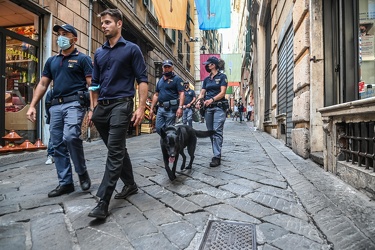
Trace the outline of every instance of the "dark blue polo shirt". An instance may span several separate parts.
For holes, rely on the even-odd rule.
[[[142,82],[148,82],[147,75],[147,70],[144,58],[138,45],[128,41],[121,37],[115,45],[111,48],[108,41],[101,47],[96,50],[94,57],[94,64],[92,82],[92,86],[100,86],[99,91],[99,100],[115,99],[127,97],[134,97],[135,93],[134,83],[136,79],[138,84]]]
[[[228,83],[227,76],[223,73],[220,72],[216,74],[212,80],[211,81],[211,76],[206,77],[203,82],[202,86],[203,87],[201,88],[206,90],[206,93],[205,100],[211,99],[212,98],[219,94],[221,91],[221,86],[226,86],[227,88]]]
[[[52,80],[53,80],[53,98],[70,96],[75,94],[79,91],[87,90],[86,81],[86,77],[91,77],[92,73],[92,62],[90,57],[82,53],[75,49],[69,56],[65,56],[60,53],[47,59],[42,75]]]
[[[186,105],[192,102],[193,98],[197,96],[196,95],[194,91],[190,89],[188,91],[184,90],[185,98],[184,105]]]
[[[166,79],[162,76],[158,83],[157,82],[156,90],[154,91],[158,92],[158,102],[163,102],[178,99],[179,97],[179,92],[185,91],[184,90],[183,82],[182,80],[179,76],[175,74],[173,77]]]

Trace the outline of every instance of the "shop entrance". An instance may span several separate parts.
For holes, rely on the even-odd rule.
[[[33,90],[37,82],[39,66],[39,53],[38,16],[9,1],[5,1],[0,4],[1,12],[6,11],[0,20],[0,76],[0,133],[1,137],[13,130],[22,137],[22,140],[29,140],[34,143],[37,136],[36,123],[32,123],[27,120],[26,114],[33,95]],[[1,145],[4,145],[4,140],[0,138]]]

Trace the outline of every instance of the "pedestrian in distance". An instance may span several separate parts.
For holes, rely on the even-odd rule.
[[[50,124],[50,115],[49,110],[52,99],[52,89],[51,89],[47,91],[45,99],[46,120],[45,122],[46,124]],[[54,163],[54,157],[53,159],[54,154],[54,150],[51,139],[51,135],[49,138],[47,149],[47,158],[45,163],[46,165],[50,165]]]
[[[238,106],[238,110],[240,121],[240,123],[242,123],[243,117],[244,107],[242,102],[239,102]]]
[[[46,165],[50,165],[54,163],[54,156],[53,158],[54,153],[54,149],[52,144],[51,137],[49,137],[49,139],[47,149],[47,158],[45,164]]]
[[[55,189],[48,193],[48,197],[54,197],[73,192],[75,190],[72,172],[71,159],[79,178],[81,189],[85,191],[89,189],[91,185],[91,181],[87,169],[85,160],[81,135],[81,126],[87,109],[88,101],[86,98],[87,86],[90,86],[92,73],[92,62],[90,57],[78,51],[75,47],[78,39],[77,32],[74,27],[68,24],[62,25],[55,25],[52,30],[58,33],[57,43],[61,50],[58,54],[49,58],[45,64],[41,79],[36,88],[29,108],[27,112],[27,118],[32,122],[36,122],[36,106],[46,92],[53,79],[53,90],[51,104],[49,109],[50,117],[50,135],[54,151],[54,159],[58,177],[59,184]]]
[[[251,117],[253,109],[253,105],[249,102],[247,106],[247,121],[250,121],[251,119]]]
[[[189,82],[187,81],[185,82],[184,83],[184,92],[185,98],[183,108],[183,112],[182,121],[184,125],[188,125],[191,127],[193,127],[193,116],[194,108],[193,104],[195,103],[196,99],[196,95],[194,90],[190,89]]]
[[[203,80],[202,88],[199,95],[198,100],[203,98],[204,100],[203,104],[205,108],[205,116],[206,126],[208,130],[214,130],[215,134],[211,138],[213,152],[214,156],[210,163],[210,167],[218,167],[221,163],[221,156],[223,141],[223,131],[226,118],[226,111],[229,106],[228,101],[224,99],[228,83],[228,80],[226,75],[220,71],[224,69],[224,61],[220,61],[217,57],[213,56],[207,59],[204,63],[206,71],[211,74]],[[200,108],[202,102],[197,102],[197,108]]]
[[[153,117],[154,113],[154,109],[157,104],[158,107],[155,126],[157,132],[160,136],[161,129],[170,125],[174,125],[176,121],[176,117],[179,118],[182,116],[183,112],[184,98],[185,100],[184,88],[182,79],[174,71],[174,65],[171,60],[167,59],[162,63],[163,72],[162,76],[158,82],[153,97],[151,105],[150,116]]]
[[[132,164],[126,146],[126,136],[130,122],[133,122],[135,126],[139,125],[143,120],[146,104],[148,90],[147,69],[143,55],[138,45],[124,39],[121,34],[123,23],[123,15],[118,9],[108,9],[100,13],[101,27],[107,40],[103,45],[96,50],[94,57],[94,63],[92,84],[90,88],[89,87],[91,100],[89,115],[88,116],[90,125],[94,124],[106,146],[108,150],[105,171],[100,185],[96,194],[100,199],[97,205],[87,216],[104,219],[109,215],[108,208],[109,204],[119,178],[124,184],[122,191],[114,196],[115,199],[124,199],[133,194],[137,193],[138,189],[134,179]],[[139,103],[137,109],[133,112],[135,89],[134,84],[136,80],[138,85]]]
[[[236,122],[239,115],[238,110],[238,105],[236,104],[235,103],[234,108],[233,116],[232,120],[236,119]]]

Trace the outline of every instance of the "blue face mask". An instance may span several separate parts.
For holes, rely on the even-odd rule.
[[[57,40],[57,43],[59,47],[63,50],[65,50],[71,47],[70,40],[70,39],[64,36],[59,36]]]

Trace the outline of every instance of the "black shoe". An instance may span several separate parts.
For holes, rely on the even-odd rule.
[[[135,183],[132,185],[125,185],[120,193],[117,194],[113,197],[116,199],[124,199],[132,194],[133,194],[137,193],[138,189],[137,185]]]
[[[88,190],[91,186],[91,181],[87,171],[83,174],[81,175],[77,175],[79,176],[79,180],[80,184],[82,190],[84,191]]]
[[[103,200],[100,200],[98,204],[88,215],[90,217],[94,217],[100,219],[105,219],[108,215],[108,203]]]
[[[60,185],[58,186],[53,190],[48,193],[48,197],[56,197],[61,195],[66,194],[73,192],[74,192],[75,188],[74,189],[74,184],[70,184],[66,185]]]
[[[221,163],[221,162],[220,158],[214,157],[213,157],[211,162],[210,163],[210,167],[216,167],[220,165]]]

